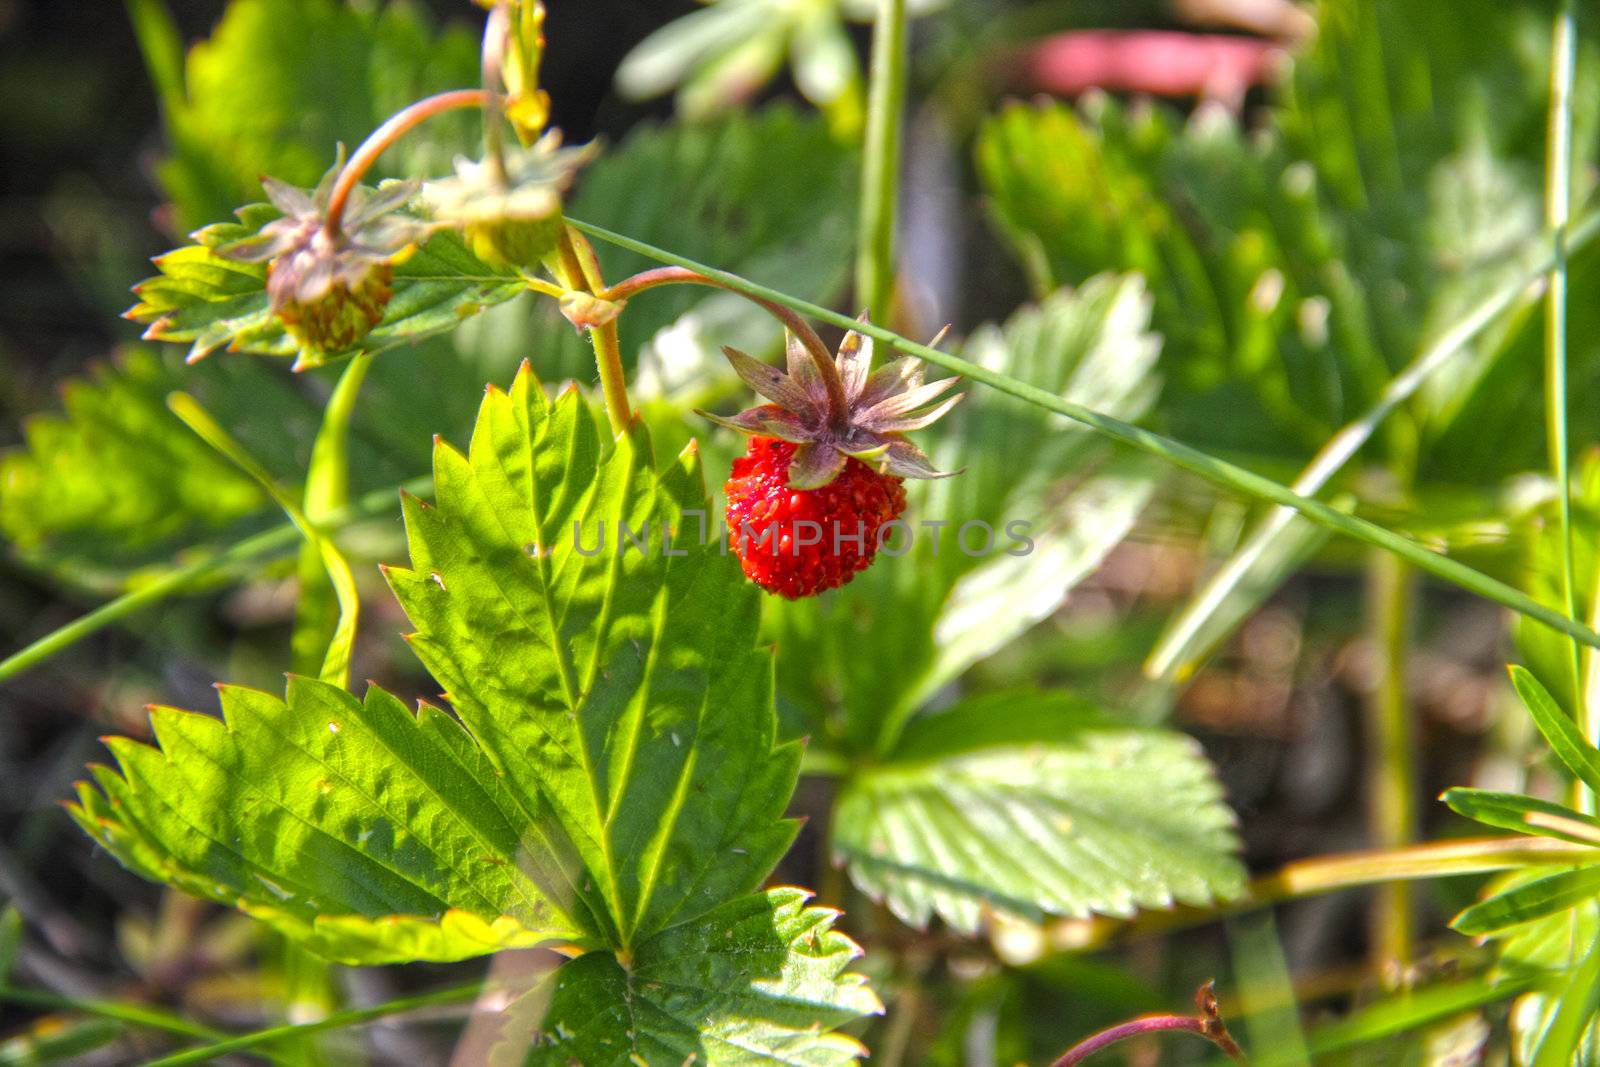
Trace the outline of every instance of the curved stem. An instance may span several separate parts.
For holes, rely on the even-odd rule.
[[[694,284],[736,293],[761,307],[776,318],[799,339],[811,357],[828,392],[830,403],[830,414],[841,420],[849,407],[844,387],[832,354],[816,332],[804,318],[786,306],[742,290],[721,280],[684,267],[671,266],[653,269],[636,274],[597,294],[603,299],[619,301],[649,289],[668,284]]]
[[[502,187],[510,184],[504,157],[503,129],[504,101],[500,91],[503,81],[504,60],[509,31],[509,13],[505,0],[499,0],[492,9],[486,21],[481,57],[483,100],[484,143],[487,157],[496,179]]]
[[[626,390],[625,375],[621,357],[618,330],[614,320],[594,327],[590,330],[591,340],[595,352],[606,410],[613,433],[620,434],[626,431],[632,419],[631,407]]]
[[[1052,1067],[1073,1067],[1092,1055],[1120,1041],[1137,1036],[1168,1031],[1189,1032],[1208,1039],[1238,1064],[1247,1063],[1243,1051],[1227,1030],[1218,1013],[1213,983],[1208,980],[1196,993],[1197,1016],[1149,1015],[1110,1027],[1095,1034],[1074,1046],[1052,1063]]]
[[[466,89],[442,92],[415,102],[392,116],[369,135],[347,162],[337,177],[330,199],[324,230],[331,238],[339,235],[343,215],[351,194],[360,180],[384,151],[411,130],[431,117],[453,109],[483,106],[487,95],[483,89]]]
[[[1525,593],[1374,522],[1345,513],[1324,502],[1303,495],[1275,481],[1182,442],[1110,416],[1014,377],[903,337],[892,330],[870,322],[857,322],[818,304],[795,297],[616,232],[569,216],[566,222],[583,233],[655,260],[698,272],[743,295],[774,301],[819,320],[863,335],[1043,409],[1079,422],[1106,438],[1151,455],[1225,489],[1253,499],[1290,507],[1319,525],[1400,556],[1427,573],[1490,600],[1594,648],[1600,648],[1600,633],[1535,600]],[[1599,211],[1585,218],[1585,225],[1600,229]]]
[[[888,324],[895,281],[895,233],[902,119],[907,88],[907,25],[906,0],[879,0],[872,49],[867,123],[863,155],[862,197],[856,279],[857,300],[865,301],[872,321]]]

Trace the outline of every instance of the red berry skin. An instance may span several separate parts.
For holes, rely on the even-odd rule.
[[[796,444],[758,435],[750,440],[746,455],[735,460],[725,487],[728,536],[746,576],[769,592],[792,599],[816,595],[825,590],[844,585],[874,560],[882,527],[902,514],[907,502],[901,478],[881,473],[852,457],[834,480],[817,490],[790,489],[788,473]],[[803,520],[815,523],[816,527],[796,525]]]

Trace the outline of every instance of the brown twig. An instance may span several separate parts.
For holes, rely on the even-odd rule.
[[[1052,1067],[1073,1067],[1095,1053],[1125,1039],[1145,1034],[1167,1031],[1189,1032],[1208,1039],[1237,1063],[1242,1065],[1247,1063],[1243,1051],[1227,1030],[1220,1016],[1213,981],[1209,980],[1197,989],[1195,997],[1197,1012],[1196,1016],[1148,1015],[1113,1026],[1090,1036],[1067,1051],[1053,1063]]]

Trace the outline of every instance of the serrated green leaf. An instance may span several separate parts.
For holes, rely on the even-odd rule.
[[[156,354],[134,349],[117,362],[101,364],[85,379],[67,380],[62,390],[62,413],[36,415],[25,423],[25,446],[0,454],[0,531],[24,558],[69,574],[82,584],[97,584],[129,563],[163,557],[172,547],[212,536],[267,506],[266,494],[182,426],[166,409],[163,398],[180,381]]]
[[[177,389],[191,392],[285,486],[297,486],[305,476],[321,415],[320,371],[293,379],[259,360],[216,360],[185,367],[176,351],[130,348],[62,386],[62,412],[36,414],[26,421],[23,446],[0,452],[0,533],[21,560],[77,587],[103,594],[126,589],[216,545],[250,535],[278,518],[270,501],[243,475],[205,445],[166,408],[166,396]],[[485,377],[509,374],[523,356],[527,307],[516,301],[491,311],[461,333],[458,346],[439,339],[373,365],[353,420],[350,444],[351,490],[360,495],[408,480],[426,468],[431,433],[455,438],[469,431]],[[387,523],[362,545],[377,555],[398,542],[398,527]]]
[[[1595,844],[1600,841],[1600,818],[1555,803],[1524,795],[1461,787],[1455,787],[1445,791],[1440,798],[1453,810],[1464,816],[1493,827],[1557,838],[1583,844]]]
[[[1571,773],[1593,790],[1600,791],[1600,751],[1586,739],[1568,714],[1559,707],[1541,683],[1525,668],[1513,664],[1509,670],[1513,685],[1552,750]]]
[[[520,795],[544,797],[586,870],[581,899],[595,918],[597,937],[620,947],[757,886],[792,840],[796,825],[780,818],[798,772],[799,746],[774,747],[770,652],[755,650],[756,596],[731,559],[700,540],[681,510],[706,506],[694,454],[656,480],[643,431],[622,437],[602,451],[588,412],[573,390],[548,405],[526,371],[509,394],[490,392],[466,457],[443,444],[435,456],[436,507],[405,501],[412,568],[389,570],[390,584],[417,629],[410,643],[496,766]],[[622,524],[649,544],[642,553],[623,540]],[[673,559],[664,554],[663,529],[677,534]]]
[[[339,960],[454,958],[554,938],[622,951],[757,887],[792,839],[796,826],[781,816],[798,774],[799,745],[775,746],[770,651],[755,649],[756,597],[732,558],[696,538],[685,509],[706,507],[705,491],[692,450],[658,476],[642,429],[602,446],[589,408],[572,388],[550,402],[526,365],[509,392],[487,392],[467,455],[441,442],[435,450],[436,505],[404,501],[413,567],[388,571],[391,585],[418,628],[411,645],[447,693],[462,722],[426,705],[418,718],[375,686],[362,703],[327,684],[293,678],[286,702],[249,689],[223,688],[224,721],[166,708],[151,713],[159,748],[112,738],[121,773],[97,769],[98,788],[81,785],[73,816],[126,865],[143,874],[240,907]],[[619,521],[648,541],[649,549],[618,552]],[[665,552],[664,529],[683,535]],[[602,527],[609,547],[592,549]]]
[[[187,344],[189,361],[200,360],[218,349],[274,356],[299,356],[299,366],[316,366],[326,361],[327,353],[299,346],[269,309],[265,265],[232,261],[215,250],[256,233],[277,214],[269,205],[253,204],[239,210],[239,222],[209,225],[193,234],[194,243],[155,259],[161,274],[134,287],[139,301],[125,316],[148,326],[144,338]],[[441,231],[393,268],[392,296],[379,323],[359,343],[363,351],[376,352],[454,330],[463,319],[525,292],[527,287],[514,272],[489,266],[477,258],[454,231]]]
[[[1499,893],[1460,912],[1449,924],[1458,932],[1470,936],[1488,934],[1568,910],[1600,895],[1600,867],[1587,867],[1548,875]]]
[[[522,808],[460,726],[442,712],[426,708],[415,718],[398,700],[373,686],[362,702],[326,683],[291,677],[286,700],[239,687],[221,687],[223,719],[165,707],[150,712],[158,748],[117,737],[108,740],[121,772],[95,768],[102,796],[83,785],[71,813],[83,828],[134,871],[249,912],[347,963],[413,959],[414,938],[376,938],[360,951],[348,920],[441,927],[432,958],[460,958],[501,947],[451,935],[456,926],[505,919],[503,944],[584,935],[566,875],[546,852],[536,853],[539,814]]]
[[[332,161],[337,143],[352,149],[392,113],[429,93],[478,83],[478,43],[464,26],[437,33],[416,5],[397,3],[352,6],[328,0],[233,0],[211,38],[192,48],[185,63],[186,96],[165,114],[174,153],[158,167],[158,176],[175,204],[179,223],[185,230],[226,218],[236,205],[261,199],[260,175],[267,174],[301,186],[312,186]],[[455,154],[473,151],[477,140],[476,118],[463,114],[442,116],[383,155],[377,173],[380,177],[443,172]]]
[[[852,1039],[832,1029],[863,1015],[881,1013],[883,1007],[861,978],[843,970],[861,953],[854,943],[831,928],[837,912],[805,905],[807,893],[784,887],[735,900],[693,921],[673,926],[640,943],[626,968],[610,953],[590,953],[562,967],[547,985],[526,995],[526,1010],[537,1017],[535,1032],[498,1051],[496,1062],[523,1062],[529,1067],[580,1063],[590,1067],[675,1067],[687,1063],[721,1067],[770,1064],[839,1065],[852,1063],[866,1051]],[[516,1048],[531,1046],[524,1059],[512,1059]]]
[[[831,847],[859,887],[913,926],[924,927],[934,914],[961,932],[975,932],[988,909],[1036,921],[1046,915],[1131,915],[1139,908],[1166,908],[1178,902],[1205,905],[1240,894],[1245,874],[1237,860],[1234,821],[1211,769],[1192,740],[1176,732],[1120,726],[1083,701],[1065,695],[1024,692],[977,697],[912,722],[893,757],[847,783],[838,799]]]

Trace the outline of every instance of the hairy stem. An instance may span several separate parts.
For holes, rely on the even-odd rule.
[[[567,218],[569,225],[600,240],[704,275],[737,292],[777,302],[817,320],[857,332],[1031,404],[1079,422],[1104,437],[1153,456],[1230,491],[1257,500],[1290,507],[1317,524],[1402,557],[1424,571],[1535,620],[1557,632],[1573,636],[1591,647],[1600,648],[1600,634],[1499,580],[1472,569],[1394,531],[1302,495],[1270,479],[1184,443],[1102,413],[1016,378],[908,339],[878,324],[855,321],[827,308],[581,220]],[[1592,221],[1600,227],[1600,213]]]
[[[831,413],[837,421],[846,415],[848,404],[843,384],[833,357],[813,327],[796,312],[776,302],[746,293],[716,278],[683,267],[664,267],[645,271],[627,278],[599,294],[605,300],[624,300],[633,295],[659,286],[673,284],[693,284],[737,293],[769,312],[801,341],[814,363],[829,395]]]
[[[442,92],[413,103],[392,116],[369,135],[340,171],[331,194],[324,230],[331,237],[339,237],[343,215],[350,197],[360,180],[387,148],[424,121],[449,110],[485,106],[488,93],[481,89],[467,89]]]
[[[610,426],[614,434],[625,433],[632,421],[631,405],[628,395],[616,320],[612,320],[589,327],[588,331],[595,354],[598,373]],[[562,281],[568,288],[606,299],[603,294],[607,291],[601,278],[598,261],[587,241],[570,227],[562,227],[557,252],[560,258]]]
[[[1161,1032],[1188,1032],[1206,1038],[1237,1063],[1245,1065],[1246,1059],[1241,1048],[1228,1032],[1217,1012],[1213,983],[1208,981],[1196,993],[1198,1014],[1194,1016],[1148,1015],[1102,1030],[1074,1046],[1055,1061],[1051,1067],[1073,1067],[1095,1053],[1126,1039]]]
[[[1378,656],[1378,675],[1375,688],[1366,701],[1368,763],[1367,774],[1370,831],[1378,847],[1396,850],[1412,843],[1416,830],[1416,762],[1414,733],[1406,682],[1414,574],[1405,562],[1387,553],[1373,552],[1368,566],[1369,629]],[[1401,880],[1380,886],[1372,919],[1372,957],[1379,967],[1410,962],[1414,937],[1412,886]]]
[[[907,87],[907,21],[905,0],[879,0],[873,39],[867,121],[863,157],[862,195],[856,280],[857,299],[866,302],[872,322],[888,323],[895,279],[895,234],[902,124]]]

